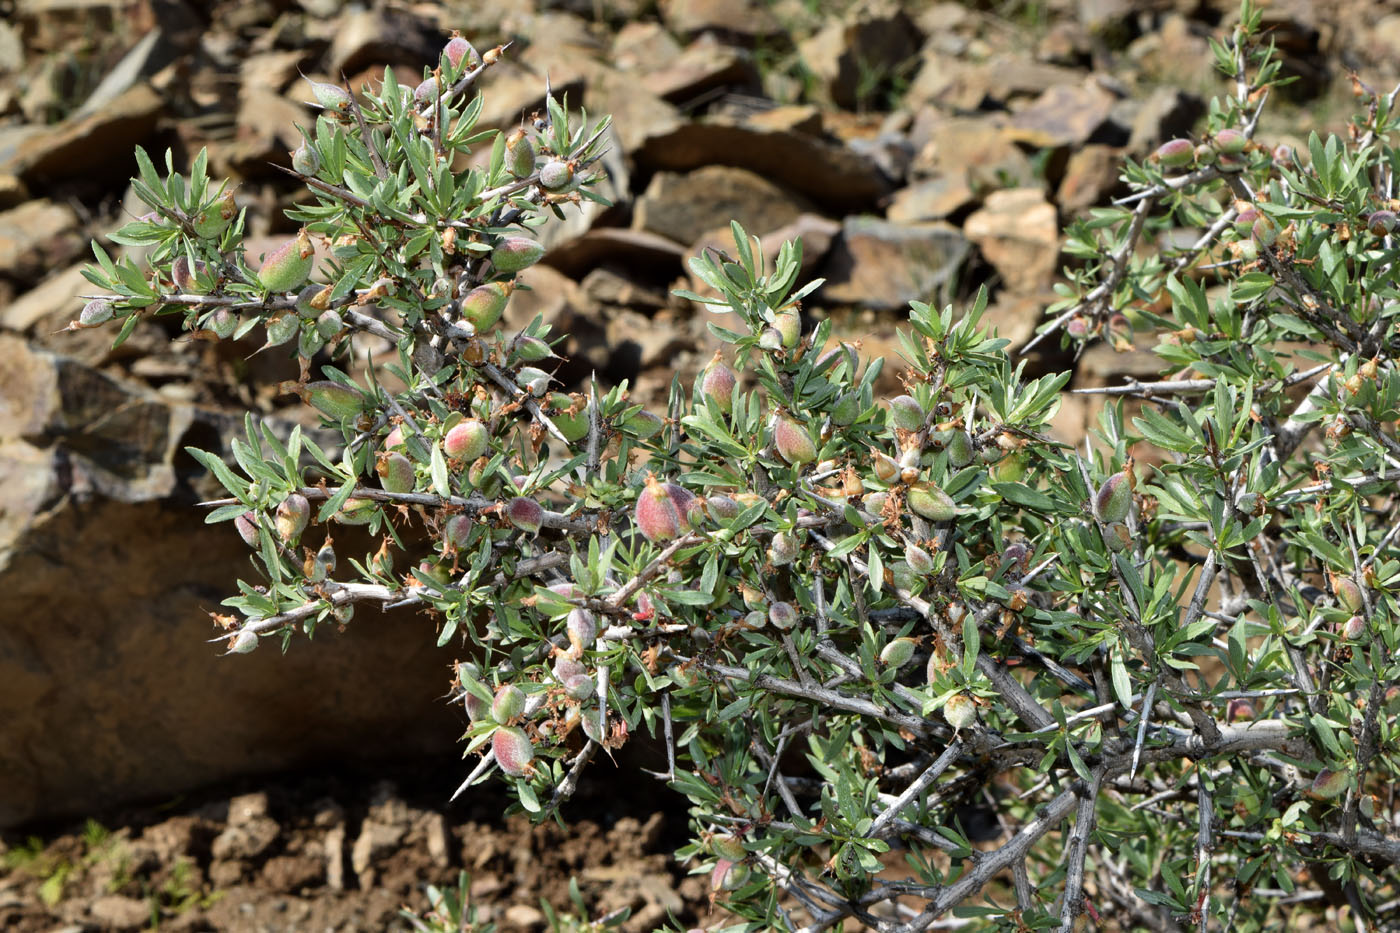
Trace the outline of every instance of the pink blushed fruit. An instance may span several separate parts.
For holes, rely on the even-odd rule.
[[[276,508],[275,525],[278,535],[284,542],[295,543],[300,537],[308,523],[310,515],[310,505],[307,499],[299,493],[291,493]]]
[[[1357,583],[1350,577],[1332,573],[1331,578],[1332,587],[1339,604],[1348,611],[1352,613],[1360,613],[1364,606],[1363,595]]]
[[[1221,154],[1229,156],[1238,156],[1244,152],[1248,144],[1248,138],[1240,131],[1233,129],[1224,129],[1215,135],[1214,140],[1215,147]]]
[[[267,291],[282,293],[298,288],[305,282],[311,271],[314,260],[314,251],[304,227],[296,238],[285,242],[266,257],[258,274],[259,281]]]
[[[1251,702],[1245,698],[1233,698],[1228,701],[1226,709],[1226,722],[1246,721],[1255,719],[1256,712]]]
[[[544,518],[544,509],[532,499],[525,497],[515,497],[507,503],[504,510],[507,518],[515,527],[532,535],[537,535],[542,527]]]
[[[479,66],[482,62],[481,56],[473,46],[465,39],[459,36],[454,36],[445,45],[442,53],[454,68],[459,68],[465,58],[469,68],[474,68]]]
[[[1366,619],[1360,615],[1353,615],[1342,625],[1342,634],[1343,638],[1353,641],[1359,640],[1363,638],[1367,631],[1367,626]]]
[[[1323,800],[1334,799],[1342,795],[1350,782],[1350,773],[1344,770],[1340,771],[1324,768],[1316,776],[1307,794],[1315,799]]]
[[[690,492],[675,484],[658,482],[653,476],[648,475],[645,487],[638,496],[634,514],[634,522],[638,531],[651,543],[660,543],[674,539],[687,532],[691,524],[693,504],[698,501]]]
[[[492,751],[503,772],[511,777],[522,777],[532,774],[534,770],[532,762],[534,757],[533,746],[528,736],[521,728],[502,726],[497,728],[492,737]]]
[[[376,466],[376,471],[380,477],[381,485],[386,491],[393,493],[405,493],[412,492],[416,484],[415,470],[412,461],[402,453],[390,452],[380,457]]]
[[[704,498],[704,509],[709,518],[716,521],[733,521],[743,510],[741,504],[734,499],[723,495],[715,495]]]
[[[742,887],[751,878],[751,870],[747,863],[741,861],[737,862],[726,859],[719,859],[712,872],[711,879],[711,888],[715,891],[733,891]]]
[[[249,547],[259,547],[259,536],[256,513],[250,510],[234,518],[234,526],[240,536]]]
[[[566,630],[571,644],[581,651],[592,647],[597,637],[598,626],[595,614],[585,608],[575,608],[569,612],[566,621]]]
[[[596,688],[593,678],[584,673],[572,675],[565,680],[564,684],[565,694],[574,700],[579,701],[590,699],[594,694]]]
[[[443,438],[443,450],[449,459],[474,461],[485,454],[488,445],[489,435],[485,425],[477,419],[468,419],[453,426]]]
[[[1101,522],[1106,524],[1126,521],[1132,505],[1132,474],[1126,469],[1108,478],[1095,494],[1092,505],[1093,514]]]
[[[799,618],[797,611],[790,603],[780,601],[772,604],[769,609],[768,617],[769,621],[776,628],[783,631],[789,630],[795,626]]]
[[[921,576],[927,575],[933,572],[934,566],[933,557],[924,549],[914,544],[910,543],[905,546],[904,557],[905,561],[913,572]]]
[[[721,360],[720,354],[716,352],[715,356],[707,366],[703,374],[701,386],[703,394],[714,401],[721,411],[728,413],[732,410],[733,394],[737,381],[736,375]]]
[[[1153,156],[1164,168],[1182,168],[1191,165],[1195,158],[1195,145],[1188,139],[1176,138],[1163,143],[1155,152]]]
[[[492,264],[498,272],[513,274],[533,265],[543,256],[545,250],[544,245],[527,237],[510,236],[502,238],[490,255]]]
[[[1386,236],[1395,228],[1397,217],[1395,212],[1388,210],[1379,210],[1370,214],[1366,221],[1367,228],[1374,236]]]
[[[806,429],[788,415],[775,415],[772,424],[773,440],[775,448],[785,461],[796,466],[815,460],[817,455],[816,446]]]
[[[768,553],[769,560],[776,566],[783,566],[793,563],[800,554],[800,547],[796,537],[792,532],[782,531],[774,535]]]
[[[514,290],[514,285],[510,283],[492,282],[473,289],[461,300],[460,311],[463,318],[479,333],[487,331],[500,320],[509,298]]]
[[[472,517],[464,513],[460,513],[448,519],[444,527],[444,537],[448,544],[455,548],[460,549],[469,544],[471,527],[473,523]]]

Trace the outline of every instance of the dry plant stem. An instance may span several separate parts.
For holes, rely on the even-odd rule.
[[[1072,933],[1075,919],[1082,912],[1084,869],[1089,840],[1093,830],[1097,798],[1107,767],[1105,763],[1095,769],[1090,784],[1080,789],[1081,795],[1076,806],[1075,828],[1071,836],[1066,868],[1066,879],[1061,912],[1061,933]]]
[[[963,743],[955,740],[948,748],[875,819],[867,833],[871,837],[876,837],[945,771],[963,752]]]

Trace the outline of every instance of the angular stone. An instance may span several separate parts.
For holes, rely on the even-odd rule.
[[[254,859],[266,852],[276,840],[280,832],[280,826],[267,816],[255,816],[247,819],[236,825],[230,825],[213,840],[210,853],[216,861],[229,861]]]
[[[861,156],[844,146],[789,129],[770,131],[722,118],[707,122],[689,122],[663,134],[649,137],[634,154],[639,166],[654,170],[686,171],[713,164],[737,166],[782,183],[824,207],[841,212],[869,209],[889,190],[889,183],[871,159]]]
[[[385,7],[348,13],[338,20],[334,38],[327,56],[329,73],[338,77],[341,73],[352,74],[365,66],[390,62],[415,62],[433,67],[441,50],[442,39],[434,25],[407,11]],[[400,80],[409,80],[401,74]]]
[[[1014,115],[1009,126],[1009,135],[1013,140],[1038,148],[1082,145],[1094,135],[1109,117],[1115,101],[1113,96],[1093,83],[1074,86],[1061,85],[1049,88],[1030,106]]]
[[[609,261],[618,263],[625,267],[648,267],[664,275],[667,269],[678,275],[682,273],[684,260],[689,256],[685,247],[669,239],[644,231],[605,227],[591,230],[584,236],[555,248],[546,254],[541,264],[557,270],[568,276],[581,277],[600,262]]]
[[[1002,188],[1009,186],[1031,186],[1038,183],[1034,169],[1028,157],[1010,137],[1004,115],[984,117],[943,117],[927,120],[920,118],[915,127],[916,139],[927,138],[911,165],[913,175],[962,175],[974,190]]]
[[[594,302],[601,304],[619,305],[642,309],[657,309],[667,306],[666,296],[663,291],[646,287],[607,267],[597,267],[590,272],[579,285],[585,295]]]
[[[1010,189],[990,193],[983,208],[969,216],[963,229],[968,239],[977,244],[983,255],[997,270],[1008,288],[1014,292],[1031,292],[1047,286],[1056,272],[1059,249],[1059,227],[1055,208],[1045,200],[1044,193],[1038,189]]]
[[[848,217],[823,271],[826,282],[820,292],[823,301],[835,304],[850,304],[878,310],[895,310],[903,308],[912,300],[928,300],[955,274],[969,252],[969,243],[955,227],[941,223],[902,225],[871,217]]]
[[[963,172],[949,175],[943,175],[915,183],[896,192],[887,211],[887,218],[893,222],[905,224],[931,220],[942,220],[960,211],[974,202],[975,196]]]
[[[69,263],[86,249],[87,245],[80,235],[80,221],[71,207],[48,200],[33,200],[0,214],[0,275],[33,282],[51,268]]]
[[[765,4],[750,0],[661,0],[659,5],[662,22],[675,34],[691,39],[706,31],[750,43],[758,39],[775,37],[782,34],[784,29]]]
[[[23,182],[18,176],[11,174],[0,174],[0,210],[7,210],[19,205],[28,200],[30,194]]]
[[[1076,150],[1070,156],[1056,194],[1056,201],[1061,211],[1067,213],[1079,212],[1103,203],[1124,186],[1118,176],[1122,158],[1121,151],[1113,147],[1094,144]]]
[[[680,56],[683,47],[659,22],[626,22],[614,36],[611,51],[611,61],[615,67],[622,71],[650,73],[665,69]]]
[[[659,67],[649,70],[642,82],[643,87],[651,93],[671,102],[685,102],[713,89],[722,87],[753,92],[758,90],[759,74],[752,57],[745,51],[721,44],[712,34],[706,34],[697,39],[677,55]]]
[[[688,244],[707,231],[733,220],[753,233],[765,232],[792,222],[807,208],[804,199],[745,169],[717,165],[708,166],[686,174],[659,172],[654,176],[645,193],[636,202],[633,227]]]
[[[407,827],[398,825],[390,825],[366,819],[353,845],[351,853],[351,867],[360,879],[362,888],[367,886],[366,876],[375,861],[398,848],[407,833]]]
[[[130,930],[144,928],[151,920],[151,908],[148,902],[135,898],[112,894],[99,897],[90,904],[88,909],[92,919],[104,929],[115,930]]]
[[[29,181],[54,181],[84,174],[104,175],[126,173],[135,160],[129,155],[135,145],[146,141],[164,107],[164,100],[149,85],[143,83],[135,86],[118,97],[100,111],[84,117],[74,117],[56,126],[42,129],[23,138],[7,159],[0,144],[0,174],[13,173]]]
[[[820,82],[825,96],[841,108],[862,109],[878,102],[870,98],[882,92],[919,50],[921,38],[914,22],[900,6],[880,3],[860,6],[854,16],[831,21],[812,37],[799,43],[798,48],[804,63]],[[871,82],[872,73],[879,80]]]

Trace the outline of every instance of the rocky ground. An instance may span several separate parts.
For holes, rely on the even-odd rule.
[[[1114,196],[1118,163],[1198,126],[1208,97],[1220,89],[1206,38],[1229,30],[1236,0],[1005,0],[985,3],[776,0],[573,0],[343,3],[338,0],[0,0],[0,723],[0,825],[11,825],[0,866],[0,926],[26,931],[171,927],[253,930],[386,929],[401,902],[422,907],[424,883],[449,883],[464,866],[483,907],[508,930],[541,927],[540,896],[563,909],[573,874],[594,914],[631,905],[635,930],[664,920],[707,921],[704,893],[664,856],[684,834],[684,812],[650,810],[600,777],[569,831],[501,820],[499,799],[477,796],[462,809],[442,805],[459,769],[420,768],[394,790],[367,770],[258,783],[238,776],[393,755],[409,761],[452,744],[460,724],[437,704],[450,657],[421,648],[411,619],[359,627],[334,645],[241,666],[218,664],[205,644],[205,613],[229,590],[240,559],[230,532],[200,528],[190,505],[210,489],[182,446],[221,447],[248,406],[271,418],[296,416],[272,388],[296,369],[274,355],[187,341],[149,320],[117,351],[104,331],[58,333],[77,311],[87,245],[140,211],[127,185],[135,143],[182,165],[207,146],[213,175],[233,177],[249,214],[254,257],[292,229],[280,212],[297,197],[277,171],[312,116],[301,77],[378,81],[386,64],[415,79],[455,28],[481,48],[512,42],[505,61],[487,74],[485,125],[511,127],[541,104],[544,72],[572,104],[615,116],[607,193],[616,202],[546,229],[550,252],[510,308],[515,324],[541,313],[568,338],[560,380],[629,380],[643,400],[692,375],[711,353],[705,313],[669,293],[690,283],[683,259],[724,237],[733,217],[775,249],[785,236],[802,235],[806,274],[828,280],[804,308],[874,354],[896,355],[893,332],[909,299],[954,301],[987,284],[993,322],[1016,344],[1025,343],[1054,294],[1062,223]],[[1350,69],[1375,88],[1391,88],[1400,72],[1400,3],[1268,3],[1268,21],[1294,83],[1261,126],[1260,139],[1298,144],[1312,130],[1340,130],[1351,106]],[[1075,367],[1074,387],[1156,373],[1148,356],[1098,344],[1077,360],[1042,345],[1031,368]],[[1063,437],[1079,438],[1096,411],[1073,398],[1059,416]],[[157,810],[121,811],[122,802],[187,794]]]

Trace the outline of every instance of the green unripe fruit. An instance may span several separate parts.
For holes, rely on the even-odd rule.
[[[248,654],[254,651],[258,646],[259,637],[256,633],[247,629],[242,629],[235,635],[229,649],[229,653]]]
[[[291,493],[277,507],[275,515],[275,526],[279,537],[285,542],[290,544],[296,542],[308,524],[311,511],[309,501],[299,493]]]
[[[467,419],[453,426],[443,438],[443,451],[449,459],[475,461],[486,453],[489,440],[489,433],[483,423],[475,419]]]
[[[1019,482],[1025,477],[1027,466],[1025,455],[1020,453],[1016,453],[997,460],[989,471],[989,475],[994,482]]]
[[[913,511],[924,518],[935,522],[951,520],[957,516],[958,508],[949,495],[937,485],[930,483],[912,484],[908,491],[908,504]]]
[[[746,862],[736,862],[721,858],[716,864],[711,876],[711,890],[728,892],[737,890],[745,885],[751,877],[751,869]]]
[[[573,410],[573,400],[565,393],[555,393],[550,397],[551,406],[555,411],[550,412],[549,416],[566,440],[572,443],[583,438],[589,432],[589,421],[586,409]]]
[[[800,314],[794,309],[787,309],[774,313],[773,326],[780,336],[782,346],[787,349],[792,349],[796,347],[801,335],[801,321]]]
[[[365,398],[359,391],[340,383],[324,380],[310,383],[304,387],[304,400],[331,419],[337,421],[344,421],[355,417],[364,411]]]
[[[904,560],[915,574],[923,576],[933,572],[935,564],[932,556],[925,550],[914,544],[910,543],[905,546]]]
[[[710,849],[718,858],[728,860],[732,862],[737,862],[745,858],[747,854],[741,840],[736,836],[729,834],[717,834],[710,838],[709,845]]]
[[[519,358],[527,362],[537,362],[554,356],[549,344],[545,341],[536,337],[519,337],[512,343],[512,350]]]
[[[533,773],[533,745],[524,730],[515,727],[500,726],[492,736],[492,749],[495,758],[504,773],[511,777],[522,777]]]
[[[775,415],[772,423],[773,443],[778,452],[789,464],[797,466],[815,460],[817,455],[817,449],[807,430],[790,417],[783,415]]]
[[[914,655],[916,646],[914,639],[907,637],[901,637],[887,643],[880,653],[880,662],[886,666],[898,669],[908,663]]]
[[[292,154],[292,166],[295,171],[305,176],[314,176],[318,173],[321,166],[320,156],[316,149],[303,142]]]
[[[1133,493],[1130,473],[1125,470],[1108,478],[1095,494],[1092,505],[1093,514],[1097,520],[1106,524],[1124,522],[1128,517],[1133,501]]]
[[[646,440],[656,435],[665,425],[664,419],[646,410],[642,409],[630,416],[623,426],[623,430],[629,435],[640,440]]]
[[[862,409],[860,396],[853,392],[841,396],[833,407],[830,413],[831,423],[839,427],[844,427],[852,425],[860,414]]]
[[[721,495],[707,497],[704,501],[704,509],[707,515],[713,520],[732,521],[742,512],[743,508],[741,504],[732,498]]]
[[[916,431],[923,427],[926,415],[923,409],[915,399],[907,395],[900,395],[890,399],[890,414],[891,422],[897,427],[906,431]]]
[[[520,179],[527,178],[533,173],[537,159],[537,155],[534,145],[523,130],[517,129],[508,136],[505,142],[506,156],[505,160],[507,169],[513,177]]]
[[[1260,243],[1266,246],[1272,246],[1278,238],[1279,228],[1277,221],[1265,214],[1260,214],[1251,227],[1252,236]]]
[[[799,617],[797,611],[790,603],[780,601],[772,604],[768,613],[768,619],[775,628],[784,631],[790,630],[797,624]]]
[[[1191,165],[1195,159],[1195,146],[1187,139],[1176,138],[1163,143],[1154,154],[1154,158],[1165,168],[1182,168]]]
[[[1123,551],[1131,545],[1132,538],[1128,526],[1122,522],[1110,522],[1104,526],[1104,540],[1109,549],[1115,552]]]
[[[1214,138],[1215,147],[1222,155],[1235,156],[1243,154],[1248,144],[1248,138],[1241,132],[1234,129],[1225,129],[1217,133]]]
[[[1316,776],[1308,792],[1309,796],[1319,800],[1335,799],[1345,792],[1350,782],[1350,771],[1336,771],[1324,768]]]
[[[877,451],[872,451],[873,461],[872,468],[876,477],[880,482],[888,484],[896,482],[901,474],[901,468],[899,462],[885,454]]]
[[[349,109],[351,102],[351,96],[348,91],[334,84],[317,82],[307,79],[317,103],[324,109],[336,112],[344,112]]]
[[[562,189],[569,185],[574,177],[574,168],[569,162],[557,159],[552,159],[542,166],[539,172],[539,181],[541,186],[548,190],[555,191]]]
[[[737,381],[736,375],[721,361],[718,351],[703,373],[701,387],[705,396],[714,401],[721,411],[728,413],[732,410],[733,394]]]
[[[208,328],[221,340],[230,339],[237,330],[240,320],[237,314],[226,308],[220,308],[211,315],[208,322]]]
[[[769,560],[776,566],[785,566],[796,560],[800,553],[800,548],[796,537],[791,532],[783,531],[774,535],[768,553]]]
[[[974,458],[974,453],[971,436],[964,430],[954,430],[947,443],[946,449],[949,462],[954,468],[961,469],[971,464]]]
[[[595,693],[595,684],[593,678],[585,674],[580,673],[568,677],[564,684],[565,693],[572,699],[578,701],[589,700]]]
[[[545,249],[543,245],[527,237],[511,236],[502,239],[495,247],[490,255],[491,263],[498,272],[509,274],[516,273],[535,264],[543,256]]]
[[[542,527],[544,518],[544,509],[532,499],[524,497],[515,497],[506,504],[505,511],[507,519],[517,528],[532,535],[537,535]]]
[[[394,493],[411,493],[417,484],[413,463],[409,458],[399,452],[391,452],[380,457],[376,468],[381,480],[381,485],[386,491]]]
[[[301,318],[292,311],[281,311],[267,318],[264,324],[266,332],[266,345],[270,347],[283,345],[296,337],[301,327]]]
[[[504,685],[498,689],[491,705],[491,717],[500,724],[506,725],[523,715],[526,703],[526,697],[524,693],[519,687],[512,685]]]
[[[206,239],[217,237],[227,228],[237,214],[233,192],[226,190],[217,199],[194,216],[191,221],[191,226],[196,236]]]
[[[266,257],[258,274],[260,284],[268,291],[282,293],[298,288],[308,279],[314,262],[314,251],[304,227],[295,239],[287,241]]]
[[[115,315],[114,307],[111,302],[105,299],[95,299],[86,303],[80,313],[78,322],[80,326],[87,327],[96,326],[111,320]]]
[[[552,670],[553,675],[559,683],[565,684],[571,677],[587,673],[584,665],[575,658],[564,655],[557,658]]]
[[[340,524],[347,525],[368,525],[376,513],[375,501],[367,499],[352,497],[347,500],[335,516],[335,521]]]
[[[948,698],[943,708],[944,719],[955,729],[959,731],[972,727],[977,721],[977,715],[976,706],[972,699],[960,693]]]
[[[462,298],[460,311],[463,318],[472,325],[478,334],[483,333],[495,325],[501,318],[514,287],[511,283],[493,282],[475,288]]]
[[[861,500],[862,506],[866,512],[878,516],[882,513],[888,501],[888,493],[883,491],[867,493]]]
[[[341,332],[344,328],[344,322],[340,314],[334,310],[326,310],[315,319],[315,333],[324,340],[330,340]]]
[[[309,557],[303,564],[303,572],[309,582],[314,583],[324,582],[327,576],[335,571],[337,564],[337,557],[332,544],[329,538],[318,550],[315,554]]]
[[[669,483],[662,484],[649,475],[644,489],[639,493],[634,513],[634,524],[638,531],[651,543],[661,543],[683,535],[690,528],[693,511],[699,503],[695,496],[680,486]]]

